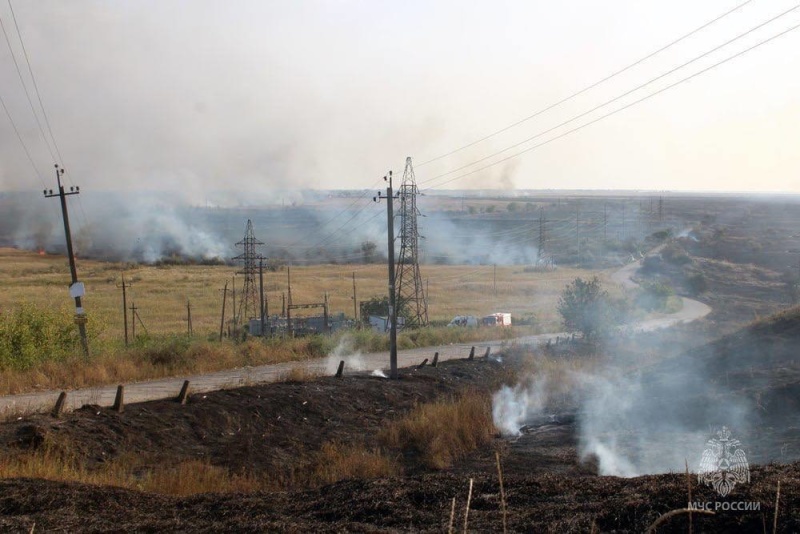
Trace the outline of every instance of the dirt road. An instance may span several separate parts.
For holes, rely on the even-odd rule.
[[[389,361],[388,351],[337,358],[332,357],[226,370],[207,374],[163,379],[126,384],[124,394],[126,403],[139,402],[177,396],[185,380],[190,380],[191,393],[199,393],[245,385],[278,381],[295,367],[303,367],[313,372],[333,374],[340,359],[346,360],[345,373],[387,369]],[[0,396],[0,417],[7,417],[17,413],[37,412],[52,409],[61,391],[48,391],[16,395]],[[664,328],[680,323],[693,321],[709,314],[712,309],[705,304],[683,297],[683,308],[674,314],[661,314],[628,327],[638,331],[646,331]],[[421,363],[425,358],[432,359],[435,352],[439,352],[439,360],[445,360],[468,357],[471,348],[471,344],[455,344],[398,351],[398,367],[405,367]],[[73,410],[87,404],[111,406],[115,400],[116,385],[75,390],[68,392],[64,410]],[[567,334],[563,332],[522,337],[509,341],[493,341],[476,344],[476,357],[483,356],[487,347],[495,352],[505,344],[512,343],[537,345]],[[625,266],[613,274],[611,280],[627,288],[634,288],[638,285],[630,279],[639,267],[638,261]]]

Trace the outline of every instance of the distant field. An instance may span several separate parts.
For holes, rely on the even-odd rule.
[[[137,266],[78,259],[78,274],[88,290],[83,304],[91,317],[105,324],[101,338],[122,338],[122,298],[120,286],[123,274],[133,285],[128,291],[128,305],[135,301],[142,321],[150,333],[178,333],[186,331],[186,302],[191,301],[194,335],[206,335],[219,330],[223,286],[226,280],[232,281],[236,269],[228,266]],[[591,271],[566,267],[543,273],[524,272],[523,266],[497,266],[496,271],[496,293],[494,268],[490,266],[432,266],[422,265],[422,278],[429,288],[429,317],[435,321],[448,321],[456,314],[484,315],[496,311],[507,311],[517,318],[532,313],[543,329],[557,329],[559,323],[554,306],[563,287],[577,276],[591,276]],[[69,270],[66,258],[0,247],[0,310],[26,303],[50,307],[70,309],[75,305],[68,295]],[[321,302],[326,291],[329,295],[331,313],[343,312],[350,318],[353,314],[353,291],[352,276],[355,271],[358,301],[387,293],[386,266],[382,264],[368,265],[322,265],[291,268],[293,303]],[[285,270],[264,273],[264,282],[271,313],[280,312],[281,294],[286,292],[288,274]],[[236,275],[237,290],[241,290],[242,276]],[[598,273],[605,282],[610,271]],[[230,293],[227,314],[230,318]]]

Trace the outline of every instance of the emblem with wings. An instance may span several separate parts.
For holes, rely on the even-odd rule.
[[[712,486],[723,497],[727,496],[737,483],[748,483],[750,479],[749,466],[744,452],[740,447],[740,440],[730,438],[731,433],[727,427],[723,427],[717,434],[717,438],[710,439],[707,443],[707,448],[703,453],[698,472],[698,482]]]

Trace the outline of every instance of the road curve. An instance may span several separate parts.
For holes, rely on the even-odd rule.
[[[294,368],[304,368],[311,372],[333,374],[340,360],[345,359],[345,373],[386,369],[389,361],[389,352],[381,352],[343,357],[332,357],[232,369],[198,375],[160,379],[125,384],[124,397],[126,403],[131,403],[168,398],[177,396],[185,380],[189,380],[191,393],[202,393],[216,390],[277,381],[284,377]],[[5,418],[49,410],[55,405],[60,390],[0,396],[0,417]],[[664,328],[680,323],[693,321],[706,315],[712,310],[706,304],[683,297],[683,308],[674,314],[662,314],[629,326],[637,331],[646,331]],[[409,349],[398,352],[398,367],[406,367],[421,363],[425,358],[432,359],[435,352],[439,352],[439,360],[467,358],[473,344],[453,344],[444,346]],[[87,388],[69,391],[64,406],[65,411],[76,409],[86,405],[112,406],[115,399],[117,385]],[[482,356],[489,347],[493,352],[509,343],[538,345],[567,334],[562,332],[529,336],[503,341],[492,341],[476,343],[476,356]],[[611,275],[611,280],[627,289],[638,287],[632,278],[639,266],[638,262],[632,262]]]

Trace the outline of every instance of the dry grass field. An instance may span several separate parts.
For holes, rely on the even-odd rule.
[[[53,324],[52,330],[29,330],[11,335],[5,359],[0,365],[0,394],[63,388],[74,388],[207,372],[247,365],[260,365],[323,356],[341,340],[341,336],[286,339],[276,338],[218,342],[224,282],[232,280],[236,267],[187,265],[175,266],[134,265],[87,260],[78,260],[79,279],[87,285],[83,304],[89,315],[91,358],[85,360],[74,341],[61,341],[64,332],[73,337],[76,333],[69,323],[75,306],[67,291],[70,275],[66,258],[0,247],[0,314],[26,310],[44,329]],[[506,330],[434,328],[405,332],[397,339],[400,348],[503,338],[561,329],[556,304],[564,286],[578,276],[587,277],[595,273],[566,267],[552,272],[527,272],[519,266],[470,266],[425,266],[421,268],[429,288],[429,315],[434,324],[444,325],[456,315],[482,316],[495,311],[510,312],[515,320],[526,319],[526,326]],[[353,316],[353,272],[359,301],[386,294],[386,269],[382,264],[368,265],[327,265],[291,267],[293,303],[321,302],[328,292],[331,312]],[[136,325],[137,339],[125,348],[121,286],[123,273],[128,288],[128,305],[135,303],[142,323]],[[288,271],[265,272],[264,283],[272,314],[280,312],[282,294],[286,292]],[[363,352],[387,350],[387,336],[361,331],[351,341]],[[193,337],[187,339],[187,301],[191,302]],[[226,319],[231,319],[232,303],[229,292]],[[19,329],[11,318],[5,329]],[[241,290],[241,275],[237,275],[237,289]],[[609,272],[601,272],[601,278],[607,281]],[[145,326],[149,335],[141,338]],[[607,284],[612,293],[619,290]]]
[[[85,308],[100,330],[99,339],[118,340],[123,338],[122,276],[133,285],[128,291],[128,307],[134,302],[144,325],[150,334],[178,334],[186,332],[187,300],[191,303],[194,336],[205,337],[219,331],[223,287],[227,280],[231,289],[236,268],[228,266],[165,266],[131,265],[78,259],[78,278],[86,284]],[[428,287],[430,320],[445,323],[457,315],[484,315],[496,311],[510,312],[516,320],[533,313],[540,331],[555,330],[560,326],[555,305],[564,286],[576,277],[593,275],[590,271],[565,267],[551,272],[525,272],[524,266],[497,266],[495,271],[494,266],[458,266],[422,265],[422,277]],[[50,308],[71,310],[74,305],[68,294],[69,270],[66,258],[0,247],[0,311],[27,303]],[[322,302],[324,293],[329,295],[331,313],[343,312],[350,318],[353,314],[353,272],[356,277],[357,299],[364,300],[386,294],[386,267],[381,264],[368,265],[326,265],[291,267],[293,303]],[[281,298],[287,289],[287,273],[286,269],[276,272],[264,272],[264,284],[271,315],[280,311]],[[236,275],[237,290],[241,289],[242,275]],[[226,315],[230,318],[231,303],[230,293]],[[604,282],[608,280],[606,272],[599,273]]]

